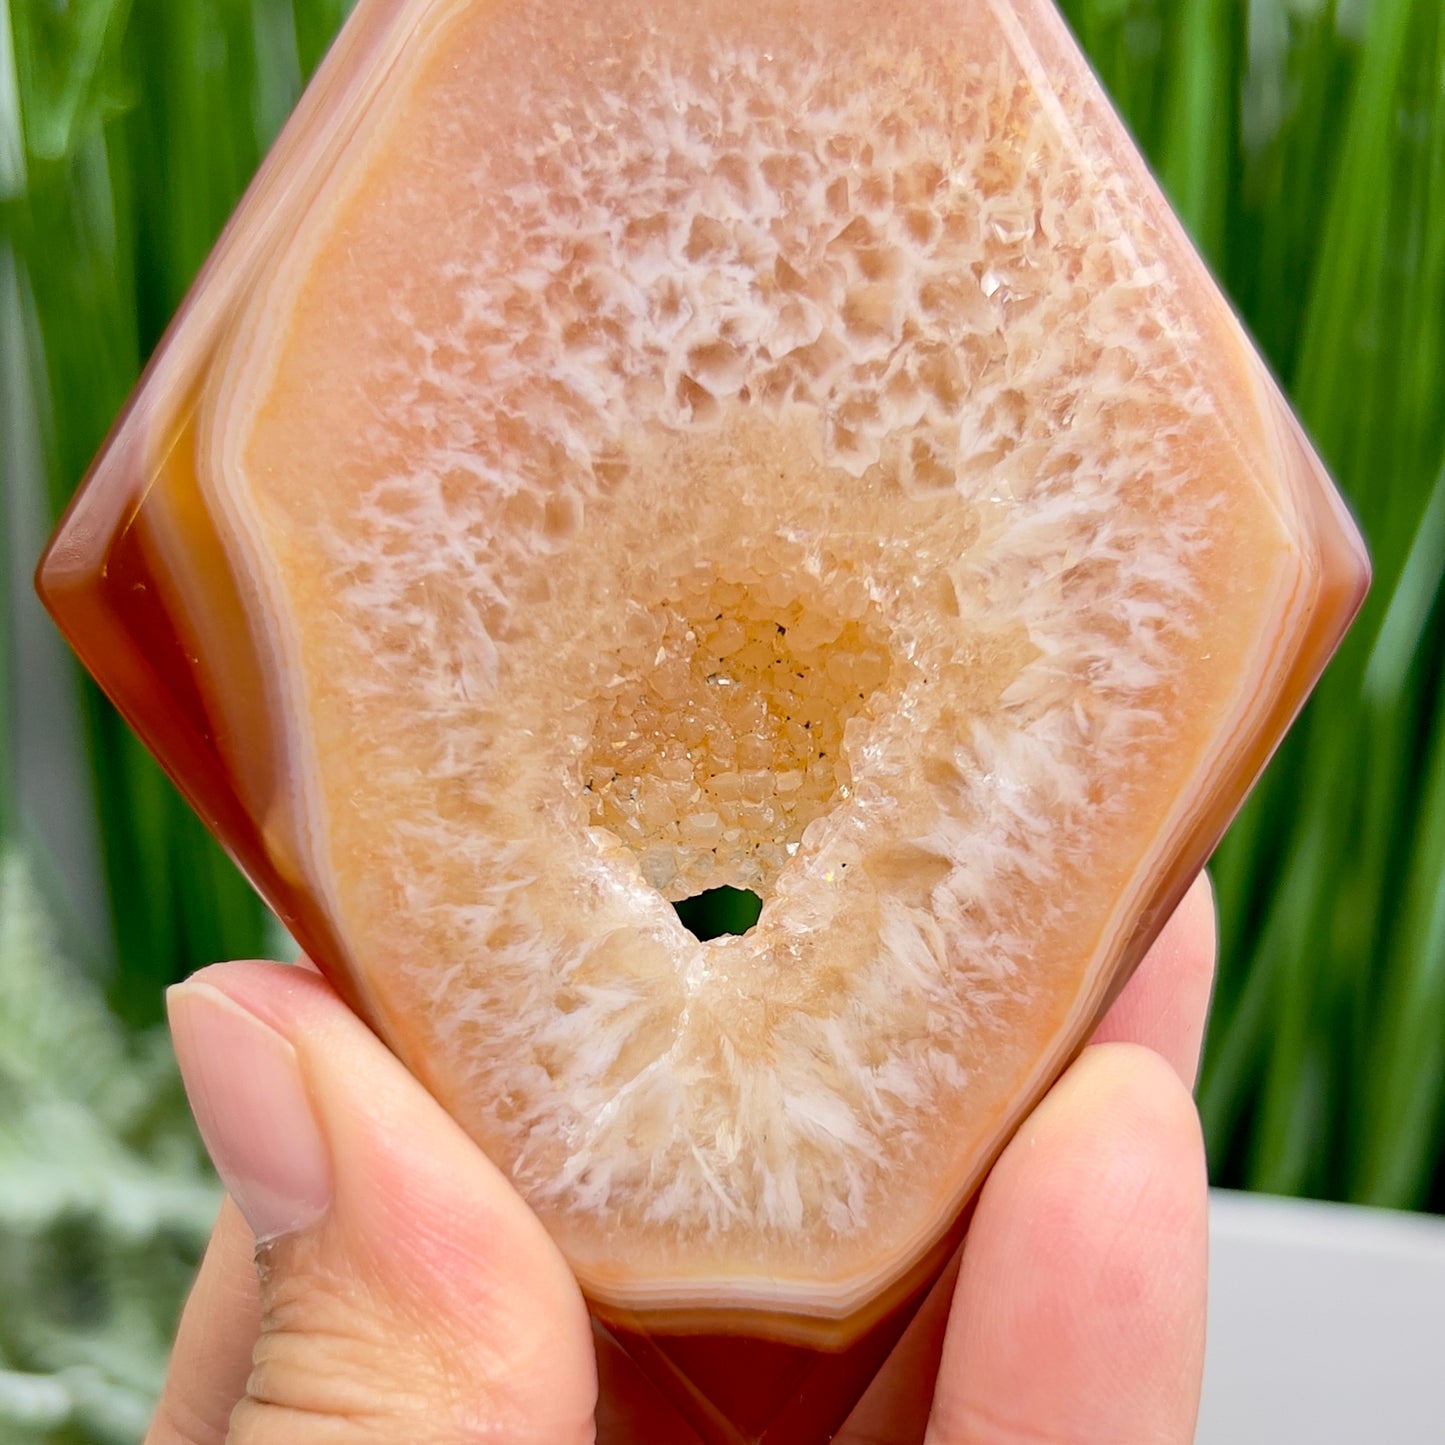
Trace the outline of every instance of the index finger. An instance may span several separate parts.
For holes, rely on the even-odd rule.
[[[1095,1033],[1093,1042],[1139,1042],[1163,1056],[1188,1087],[1196,1071],[1216,960],[1216,932],[1213,893],[1207,876],[1200,874]],[[901,1445],[921,1439],[937,1374],[955,1272],[952,1268],[940,1282],[839,1436],[838,1445]]]
[[[234,1203],[226,1197],[184,1310],[159,1406],[144,1445],[224,1445],[233,1408],[245,1392],[261,1318],[252,1234]]]
[[[1214,894],[1208,876],[1202,871],[1097,1029],[1091,1043],[1121,1042],[1141,1044],[1164,1056],[1189,1089],[1194,1088],[1216,964],[1217,934]]]

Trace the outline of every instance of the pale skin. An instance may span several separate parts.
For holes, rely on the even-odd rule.
[[[184,1313],[163,1398],[145,1445],[456,1445],[503,1441],[513,1445],[696,1445],[693,1434],[622,1357],[596,1346],[583,1301],[559,1253],[509,1184],[314,972],[272,964],[230,963],[206,970],[172,996],[172,1020],[189,1094],[230,1193]],[[837,1441],[849,1445],[1184,1445],[1193,1438],[1203,1361],[1208,1208],[1203,1146],[1191,1096],[1215,962],[1214,902],[1202,877],[1190,891],[1087,1047],[1005,1149],[982,1192],[956,1278],[945,1278]]]

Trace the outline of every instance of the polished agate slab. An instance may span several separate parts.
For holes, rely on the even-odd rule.
[[[41,590],[78,651],[327,974],[513,1179],[562,1246],[600,1317],[634,1336],[756,1338],[836,1354],[898,1319],[956,1241],[963,1210],[1004,1140],[1080,1044],[1214,844],[1361,601],[1368,569],[1357,535],[1315,458],[1048,5],[988,0],[533,3],[363,3],[197,286],[42,566]],[[698,942],[670,904],[721,884],[757,891],[763,913],[747,935]]]

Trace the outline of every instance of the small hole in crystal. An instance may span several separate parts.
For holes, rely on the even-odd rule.
[[[757,923],[762,907],[762,900],[756,893],[724,886],[711,889],[675,903],[674,907],[682,923],[700,941],[707,941],[721,936],[745,934]]]

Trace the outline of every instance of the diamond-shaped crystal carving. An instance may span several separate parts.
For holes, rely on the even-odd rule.
[[[1213,845],[1360,603],[1368,569],[1353,527],[1268,376],[1169,212],[1048,3],[662,2],[378,0],[359,9],[206,269],[42,565],[41,592],[89,667],[329,977],[510,1175],[565,1250],[598,1316],[713,1440],[807,1443],[834,1430],[956,1242],[968,1201],[1007,1135],[1077,1048]],[[669,904],[721,884],[756,890],[765,907],[748,934],[699,943]]]

